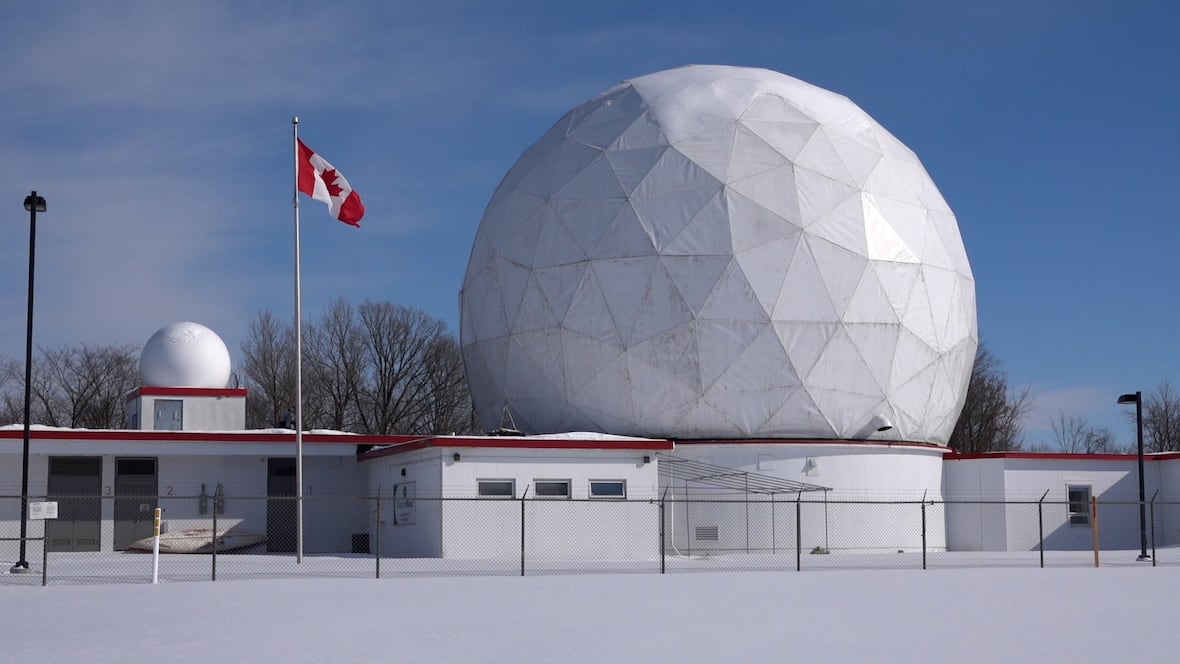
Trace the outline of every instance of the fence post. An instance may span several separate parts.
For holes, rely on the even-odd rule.
[[[1159,492],[1158,488],[1153,495],[1149,504],[1151,523],[1152,566],[1156,567],[1156,549],[1154,511],[1154,504]]]
[[[42,547],[42,575],[41,584],[43,587],[47,585],[47,551],[48,547],[47,524],[43,524]],[[1154,549],[1154,538],[1153,540],[1153,551]]]
[[[520,576],[525,577],[525,551],[526,547],[525,515],[525,501],[528,491],[527,485],[520,499]]]
[[[666,546],[665,523],[666,519],[665,510],[665,499],[662,495],[659,505],[659,526],[660,548],[660,574],[666,574]]]
[[[376,497],[376,513],[375,536],[375,548],[374,546],[376,561],[375,566],[377,579],[381,579],[381,492],[379,486]]]
[[[776,554],[777,552],[776,516],[775,493],[771,492],[771,519],[772,541],[772,554]]]
[[[1094,565],[1096,568],[1100,566],[1099,552],[1100,548],[1099,535],[1099,525],[1097,505],[1097,500],[1096,496],[1091,496],[1092,522],[1092,532],[1094,552]]]
[[[1043,502],[1049,491],[1047,489],[1038,502],[1038,531],[1039,547],[1040,567],[1044,569],[1044,545],[1043,522]]]
[[[212,518],[212,551],[211,580],[216,582],[217,576],[217,554],[218,526],[218,511],[216,507],[216,502],[214,502],[214,506]]]
[[[801,496],[802,492],[801,491],[797,493],[796,507],[796,570],[801,572]]]
[[[927,530],[926,507],[926,500],[928,491],[924,489],[921,501],[921,534],[922,556],[922,569],[926,569],[927,563]]]

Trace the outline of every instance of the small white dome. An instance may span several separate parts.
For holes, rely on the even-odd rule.
[[[219,336],[208,328],[197,323],[185,321],[166,326],[151,336],[141,352],[139,365],[142,385],[153,387],[225,388],[229,380],[231,371],[230,357],[226,346]]]

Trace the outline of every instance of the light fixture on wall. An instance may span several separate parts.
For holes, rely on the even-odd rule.
[[[453,455],[453,461],[455,462],[459,462],[461,458],[460,453],[456,452]]]
[[[647,464],[651,462],[651,457],[648,455],[644,455],[643,458],[643,464]]]

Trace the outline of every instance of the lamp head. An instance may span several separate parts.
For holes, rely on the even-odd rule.
[[[1131,394],[1123,394],[1118,397],[1117,403],[1121,405],[1134,404],[1139,404],[1139,393],[1133,393]]]
[[[46,201],[44,197],[36,195],[34,194],[26,197],[24,200],[24,208],[28,211],[42,212],[46,211]]]

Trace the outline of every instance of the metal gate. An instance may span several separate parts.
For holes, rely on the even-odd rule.
[[[158,483],[157,458],[121,458],[116,460],[116,470],[114,484],[114,550],[127,550],[134,541],[154,535],[154,511],[157,505]]]
[[[271,552],[295,552],[296,536],[296,506],[294,498],[296,494],[296,463],[294,458],[269,458],[268,463],[267,500],[267,550]]]
[[[102,457],[51,457],[49,461],[48,488],[49,500],[58,502],[58,519],[46,520],[47,551],[99,551],[101,527],[101,483]]]

